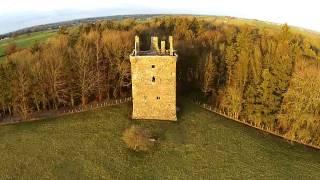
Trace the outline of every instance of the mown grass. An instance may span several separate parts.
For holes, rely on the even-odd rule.
[[[0,127],[0,179],[12,178],[37,179],[148,179],[220,179],[224,178],[243,179],[317,179],[320,175],[320,152],[300,145],[290,143],[218,116],[202,109],[186,100],[183,100],[178,122],[140,121],[133,121],[128,119],[128,114],[131,106],[129,104],[116,106],[47,120]],[[137,124],[150,129],[159,136],[159,143],[153,150],[147,153],[135,153],[127,149],[121,138],[123,131],[132,124]]]
[[[22,48],[30,47],[32,45],[37,42],[41,43],[42,42],[46,41],[49,38],[53,36],[58,32],[54,30],[49,30],[51,31],[44,31],[26,34],[21,35],[14,38],[3,40],[0,41],[0,60],[3,59],[4,59],[5,52],[5,48],[11,43],[16,43],[17,47]]]

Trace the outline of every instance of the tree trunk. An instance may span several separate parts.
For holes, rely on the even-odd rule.
[[[82,93],[81,100],[83,106],[86,105],[86,98],[84,94],[83,95]]]
[[[11,106],[8,107],[9,115],[12,116],[12,111]]]
[[[101,78],[99,64],[99,42],[96,42],[96,69],[97,75],[97,79],[96,83],[97,81],[98,97],[98,101],[101,102],[102,100],[101,84]]]
[[[70,96],[71,100],[71,106],[74,107],[74,97],[72,92],[71,94],[71,98]]]
[[[36,106],[37,111],[39,112],[40,110],[40,106],[38,100],[36,100],[36,97],[34,102]]]

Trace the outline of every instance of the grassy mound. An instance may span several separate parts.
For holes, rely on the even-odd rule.
[[[206,111],[184,100],[178,122],[134,121],[128,119],[130,105],[122,105],[41,121],[0,127],[0,152],[1,156],[0,171],[0,179],[11,178],[15,179],[21,177],[28,179],[46,178],[51,179],[90,179],[97,178],[116,179],[120,178],[129,179],[169,179],[230,178],[253,179],[290,179],[294,178],[305,179],[312,179],[320,176],[320,152],[300,145],[293,145],[282,140],[223,118]],[[151,129],[159,136],[158,144],[152,151],[145,153],[136,153],[128,149],[121,138],[124,130],[134,124]]]

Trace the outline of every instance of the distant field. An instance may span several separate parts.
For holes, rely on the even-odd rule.
[[[46,40],[50,37],[51,37],[57,33],[56,31],[41,31],[43,32],[38,32],[27,34],[21,35],[17,37],[4,40],[1,40],[0,43],[0,59],[4,54],[4,53],[6,46],[13,42],[17,44],[17,46],[22,48],[29,47],[36,42],[42,42]]]
[[[320,152],[300,145],[290,143],[216,115],[191,104],[188,100],[183,100],[178,122],[134,121],[128,119],[130,105],[126,104],[72,115],[35,122],[4,126],[0,126],[0,179],[17,179],[21,178],[28,179],[317,179],[320,175]],[[128,150],[121,139],[123,130],[133,124],[139,124],[150,129],[159,135],[159,144],[150,153],[134,153]]]

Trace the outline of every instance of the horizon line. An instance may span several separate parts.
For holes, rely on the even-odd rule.
[[[320,31],[319,31],[312,29],[294,25],[291,25],[286,22],[284,23],[280,23],[264,20],[257,19],[253,18],[248,18],[235,16],[225,15],[202,14],[182,13],[144,13],[146,14],[140,13],[135,13],[129,14],[131,13],[127,14],[117,14],[101,16],[91,16],[78,18],[74,18],[69,20],[64,20],[46,23],[33,25],[31,26],[25,26],[25,27],[3,33],[0,34],[0,36],[4,36],[8,35],[24,30],[36,27],[50,25],[63,23],[75,21],[80,20],[93,19],[113,17],[122,16],[193,16],[197,17],[195,16],[222,17],[228,17],[246,20],[252,20],[262,22],[267,24],[271,24],[279,26],[286,24],[290,27],[295,28],[313,33],[320,34]],[[128,19],[131,17],[125,17],[122,19]]]

